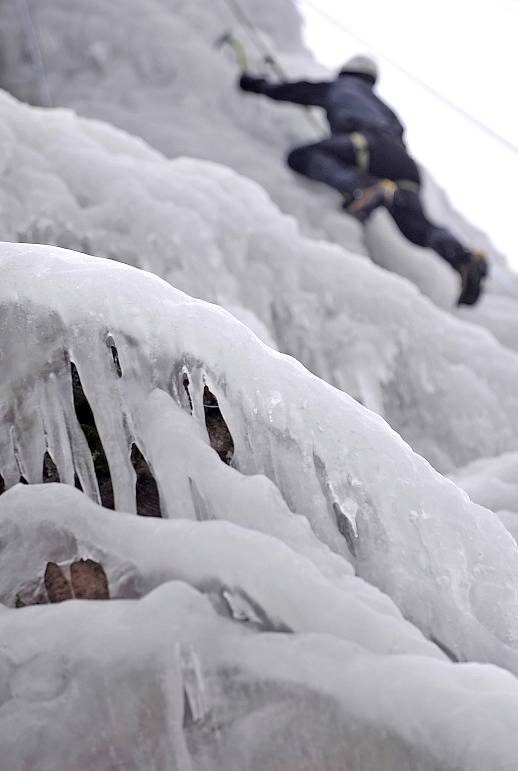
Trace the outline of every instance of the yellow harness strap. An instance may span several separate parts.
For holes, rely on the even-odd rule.
[[[419,184],[417,182],[410,180],[400,179],[402,180],[395,180],[397,186],[402,189],[411,191],[417,193],[419,192],[420,188]]]
[[[356,131],[349,134],[355,153],[356,166],[363,172],[368,172],[370,164],[370,155],[368,141],[363,133]],[[419,183],[411,180],[402,179],[394,181],[398,188],[418,193],[420,189]]]
[[[350,134],[350,138],[355,152],[356,165],[361,171],[368,172],[370,160],[370,156],[367,138],[360,132],[355,131]]]

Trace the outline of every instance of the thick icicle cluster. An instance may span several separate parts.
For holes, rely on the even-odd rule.
[[[306,516],[319,540],[354,563],[361,574],[390,594],[405,613],[460,658],[491,658],[514,668],[514,640],[518,632],[513,606],[518,555],[513,542],[494,516],[470,504],[456,487],[438,475],[375,415],[305,371],[297,362],[267,349],[247,329],[217,307],[193,301],[154,276],[120,264],[42,247],[5,245],[0,252],[3,267],[2,312],[5,327],[1,470],[7,488],[23,477],[29,483],[41,482],[44,451],[50,453],[61,480],[73,485],[75,478],[94,500],[98,497],[95,472],[73,399],[71,362],[78,373],[109,466],[116,509],[135,512],[135,474],[129,455],[136,444],[155,476],[165,517],[232,518],[225,474],[239,485],[239,508],[260,513],[280,504],[269,484],[249,480],[249,474],[263,474],[273,483],[290,509]],[[218,476],[203,466],[188,434],[206,432],[206,390],[215,397],[234,444],[233,471],[210,452]],[[258,503],[261,488],[267,501]]]
[[[513,757],[518,688],[512,676],[483,664],[456,665],[403,618],[391,600],[453,659],[492,661],[518,672],[518,630],[515,613],[518,567],[517,547],[495,516],[469,502],[454,485],[438,475],[375,415],[304,370],[298,363],[267,348],[248,329],[217,307],[195,301],[150,274],[116,263],[46,247],[4,245],[0,250],[3,277],[0,306],[4,330],[0,470],[8,487],[0,506],[0,584],[5,608],[0,614],[2,646],[0,732],[2,754],[11,769],[104,768],[108,751],[116,768],[260,770],[269,762],[296,768],[310,752],[309,768],[342,769],[345,757],[352,768],[411,768],[484,770],[502,767]],[[130,461],[131,447],[137,444],[157,482],[163,521],[102,510],[71,486],[76,478],[95,500],[96,476],[74,403],[73,362],[107,457],[117,508],[135,512],[135,474]],[[67,565],[82,559],[96,560],[106,571],[112,601],[13,609],[16,599],[39,598],[46,564]],[[208,445],[207,392],[215,399],[234,442],[231,468]],[[71,485],[11,486],[20,475],[33,484],[41,481],[44,452],[52,457],[58,475]],[[462,723],[451,721],[445,705],[463,714]],[[33,729],[43,720],[45,739]]]

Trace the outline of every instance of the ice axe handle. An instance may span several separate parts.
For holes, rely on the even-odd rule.
[[[216,47],[221,48],[228,44],[233,50],[237,60],[238,65],[243,73],[247,73],[249,69],[247,56],[243,44],[234,36],[232,32],[227,31],[218,38],[216,42]]]

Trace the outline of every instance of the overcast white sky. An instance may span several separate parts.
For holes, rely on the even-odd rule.
[[[518,0],[434,0],[428,3],[417,0],[310,0],[312,4],[332,15],[370,44],[364,46],[309,7],[309,0],[298,0],[307,23],[307,41],[321,62],[334,69],[354,53],[371,53],[378,59],[381,69],[378,91],[400,115],[407,128],[407,137],[411,152],[431,170],[437,180],[447,191],[455,206],[486,232],[516,268],[518,264],[518,155],[487,135],[444,105],[383,59],[382,54],[397,63],[513,143],[518,145]]]

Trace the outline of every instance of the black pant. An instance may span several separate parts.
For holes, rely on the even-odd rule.
[[[354,193],[374,184],[381,179],[412,182],[419,189],[421,182],[419,169],[402,144],[396,140],[373,131],[362,131],[368,142],[369,158],[368,170],[361,170],[357,164],[357,154],[349,134],[337,134],[318,142],[293,149],[288,155],[287,163],[293,170],[310,178],[327,184],[347,197],[353,197]],[[403,187],[397,189],[391,203],[387,208],[399,229],[408,240],[420,246],[432,248],[444,259],[457,269],[466,261],[467,250],[449,231],[434,224],[427,217],[423,209],[418,192]]]

